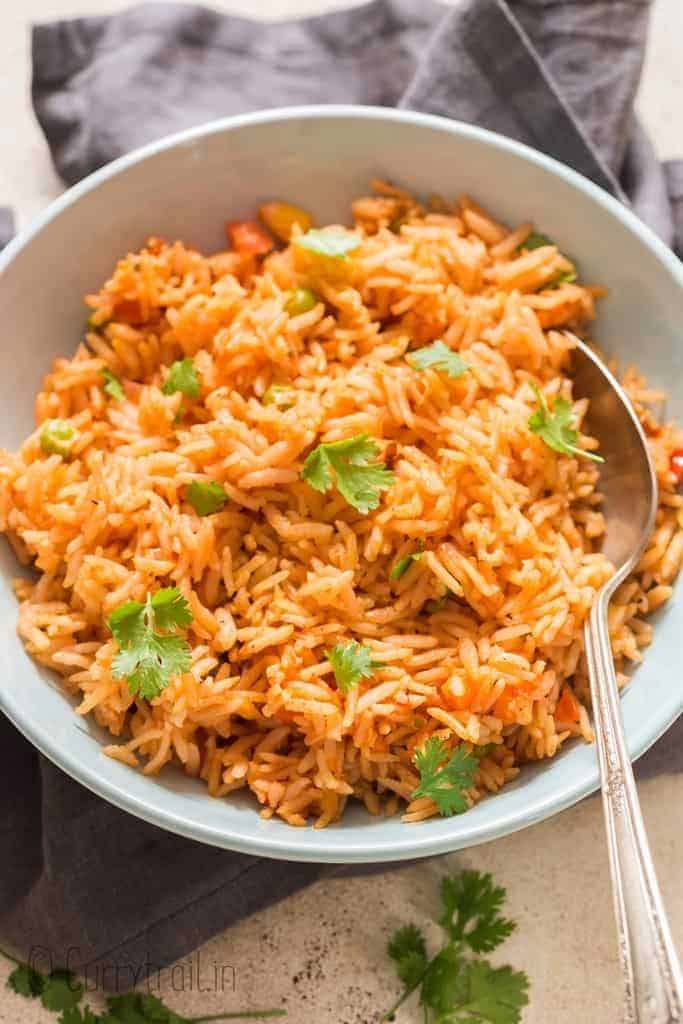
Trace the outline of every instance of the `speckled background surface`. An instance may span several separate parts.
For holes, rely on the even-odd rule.
[[[373,1024],[399,991],[385,953],[386,938],[396,926],[411,920],[423,926],[436,943],[439,929],[427,923],[437,910],[438,878],[447,870],[467,865],[490,871],[508,888],[509,910],[520,926],[500,953],[500,960],[526,970],[531,978],[531,1003],[524,1016],[525,1024],[621,1024],[620,988],[600,801],[592,799],[553,820],[491,844],[388,874],[323,882],[219,935],[187,959],[151,978],[149,988],[179,1012],[196,1016],[245,1007],[286,1005],[290,1024]],[[62,190],[30,108],[28,27],[31,22],[88,13],[105,13],[128,5],[122,0],[10,0],[2,8],[0,116],[0,203],[12,204],[22,227]],[[638,106],[661,157],[683,156],[683,5],[680,0],[655,0],[649,49]],[[663,776],[640,785],[640,791],[653,850],[676,942],[683,951],[683,777]],[[214,0],[213,6],[238,13],[273,18],[316,13],[345,5],[323,0]],[[0,963],[0,1023],[47,1024],[56,1017],[1,987],[9,969]],[[411,1002],[401,1011],[399,1022],[417,1024],[422,1016]],[[100,997],[94,992],[90,999],[95,1007]]]

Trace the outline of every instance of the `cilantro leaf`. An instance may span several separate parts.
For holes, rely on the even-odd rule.
[[[154,1024],[186,1024],[186,1019],[168,1008],[158,997],[148,993],[129,992],[122,995],[111,996],[106,999],[107,1011],[100,1024]]]
[[[188,357],[174,363],[170,366],[168,375],[161,388],[163,394],[170,395],[176,392],[180,392],[191,398],[198,398],[200,385],[198,372],[192,359]]]
[[[542,247],[557,244],[549,237],[541,232],[532,231],[518,248],[530,250],[529,251]]]
[[[294,241],[295,245],[321,255],[342,260],[348,259],[348,254],[360,246],[363,241],[360,237],[342,229],[330,228],[316,229],[314,228],[299,236]]]
[[[306,458],[301,474],[302,479],[319,492],[326,492],[334,485],[347,502],[363,514],[378,507],[381,491],[391,488],[395,475],[382,463],[369,463],[379,453],[379,446],[365,432],[351,438],[336,442],[319,444]]]
[[[491,952],[511,934],[515,927],[514,922],[500,915],[499,911],[505,899],[505,888],[493,885],[492,874],[466,869],[455,875],[443,877],[441,884],[441,898],[443,911],[438,923],[450,934],[452,941],[465,942],[476,953]]]
[[[413,799],[422,796],[428,797],[434,801],[441,815],[445,816],[466,811],[469,805],[465,794],[466,790],[473,787],[480,761],[471,754],[465,753],[462,747],[458,746],[449,759],[447,750],[440,738],[432,736],[426,741],[423,747],[415,752],[414,760],[421,777],[420,783],[413,793]]]
[[[361,679],[371,677],[376,669],[383,667],[383,663],[372,659],[372,650],[354,639],[345,644],[341,643],[337,644],[331,649],[325,652],[326,656],[332,667],[338,688],[344,693],[348,693]]]
[[[464,962],[460,972],[461,983],[466,992],[457,1011],[472,1014],[477,1021],[484,1021],[490,1024],[520,1024],[522,1008],[528,1004],[528,979],[525,973],[512,970],[509,966],[494,968],[485,960]]]
[[[431,345],[409,352],[410,361],[415,369],[422,370],[433,367],[437,370],[445,372],[450,378],[457,379],[468,369],[467,364],[463,361],[459,354],[453,350],[441,340],[436,340]]]
[[[561,272],[554,278],[543,286],[542,290],[554,289],[566,283],[574,283],[577,279],[577,273],[575,269],[565,271]]]
[[[84,993],[84,988],[71,971],[64,969],[54,969],[46,978],[40,996],[43,1006],[47,1009],[55,1011],[68,1010],[77,1005]]]
[[[7,979],[6,986],[16,993],[28,998],[33,998],[39,996],[43,990],[46,981],[45,976],[25,963],[20,963],[13,970]]]
[[[101,1024],[101,1018],[93,1013],[89,1005],[86,1005],[82,1008],[77,1006],[64,1010],[58,1018],[58,1024]]]
[[[439,1018],[458,1008],[467,996],[467,990],[459,973],[463,962],[456,947],[449,943],[431,960],[423,978],[420,1002],[435,1011]]]
[[[422,986],[421,1003],[436,1012],[438,1020],[448,1024],[465,1024],[469,1021],[484,1022],[491,1024],[519,1024],[522,1009],[528,1002],[528,977],[523,973],[514,971],[509,967],[494,968],[485,960],[463,960],[454,945],[448,944],[431,962],[425,974]]]
[[[221,511],[228,500],[228,496],[221,484],[216,481],[205,483],[198,481],[192,481],[186,489],[186,498],[200,517],[210,515]]]
[[[183,629],[188,627],[193,619],[188,602],[176,587],[158,589],[151,599],[151,604],[154,614],[155,624],[157,628],[167,631],[171,631],[177,628]]]
[[[125,396],[120,378],[108,367],[103,367],[101,373],[104,382],[103,389],[108,396],[117,401],[123,400]]]
[[[435,614],[442,610],[449,598],[454,596],[452,592],[448,587],[446,591],[440,598],[427,600],[423,606],[425,611],[429,614]]]
[[[422,932],[414,924],[408,924],[397,930],[393,935],[388,945],[388,954],[395,963],[399,978],[403,981],[407,988],[415,988],[422,978],[428,963],[425,940]]]
[[[110,629],[119,646],[119,650],[112,662],[112,677],[127,679],[129,691],[148,700],[156,696],[169,684],[171,677],[188,670],[191,664],[190,647],[185,639],[172,634],[177,630],[186,628],[193,621],[188,603],[177,588],[163,588],[147,598],[145,605],[135,601],[127,602],[112,612],[107,621]],[[162,630],[172,635],[162,635],[156,630]]]
[[[398,560],[394,565],[390,573],[391,580],[399,580],[406,573],[412,562],[420,560],[424,552],[422,546],[418,550]]]
[[[605,462],[601,455],[577,447],[578,431],[572,426],[574,418],[571,403],[560,396],[556,397],[552,411],[550,411],[544,394],[536,384],[532,384],[538,400],[538,409],[529,417],[528,424],[531,431],[539,435],[546,444],[553,450],[561,454],[583,456],[597,462]]]

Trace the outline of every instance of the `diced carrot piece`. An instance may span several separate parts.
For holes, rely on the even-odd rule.
[[[573,693],[568,687],[564,687],[555,709],[554,716],[556,721],[567,723],[578,722],[580,717],[580,706]]]
[[[264,223],[275,236],[282,241],[289,242],[294,225],[298,224],[302,232],[306,233],[313,224],[312,216],[306,211],[294,205],[284,202],[275,201],[264,204],[259,209],[259,214]]]
[[[254,221],[244,220],[226,221],[225,229],[228,240],[234,250],[241,253],[247,253],[255,255],[264,255],[274,249],[274,241],[261,225]]]

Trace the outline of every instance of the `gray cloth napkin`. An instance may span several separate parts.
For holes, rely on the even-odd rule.
[[[59,173],[68,184],[133,148],[165,134],[220,116],[276,105],[328,102],[351,102],[415,108],[480,124],[524,141],[568,163],[632,206],[670,244],[683,241],[683,168],[677,163],[662,169],[632,112],[646,35],[648,4],[637,0],[514,0],[467,0],[454,9],[426,0],[376,0],[362,7],[296,22],[264,24],[185,4],[146,4],[125,12],[37,26],[33,34],[33,101]],[[168,834],[110,806],[77,785],[38,754],[5,719],[0,719],[0,744],[5,754],[5,777],[14,781],[0,791],[0,940],[25,956],[39,946],[55,961],[89,971],[108,966],[108,985],[128,988],[151,970],[178,958],[236,920],[338,869],[318,865],[282,864],[212,849]],[[683,730],[680,723],[639,764],[640,775],[683,767]],[[6,213],[0,213],[0,235],[12,233]]]

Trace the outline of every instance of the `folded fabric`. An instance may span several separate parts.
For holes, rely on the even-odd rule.
[[[129,150],[168,133],[222,116],[275,105],[328,102],[351,102],[415,108],[476,123],[524,141],[569,164],[626,201],[670,244],[683,239],[683,169],[678,163],[662,169],[632,110],[645,41],[648,5],[640,0],[553,1],[468,0],[453,8],[427,0],[377,0],[362,7],[290,23],[264,24],[185,4],[145,4],[112,16],[99,16],[36,26],[33,37],[33,100],[58,171],[68,184]],[[0,743],[6,753],[5,770],[12,783],[0,792],[0,942],[25,956],[39,946],[52,961],[90,972],[107,965],[109,985],[127,988],[154,969],[174,960],[241,917],[341,868],[318,865],[282,864],[205,847],[147,825],[93,796],[40,756],[5,719],[0,719]],[[638,766],[646,773],[683,767],[683,730],[679,723]],[[12,233],[8,211],[0,211],[0,243]]]

